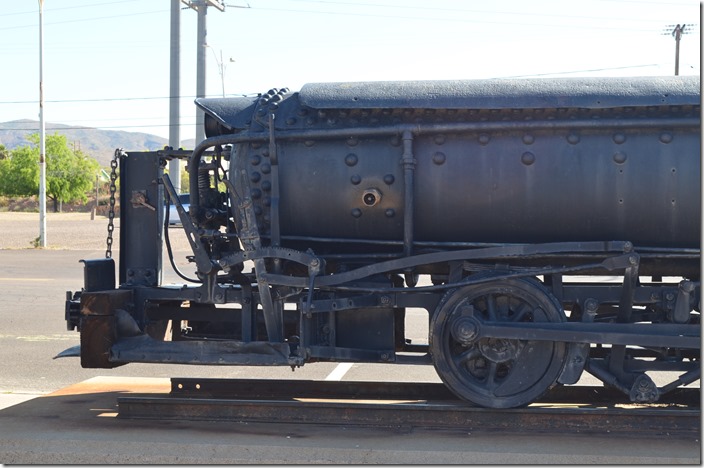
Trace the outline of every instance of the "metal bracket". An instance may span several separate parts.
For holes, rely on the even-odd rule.
[[[152,205],[148,203],[147,192],[144,190],[134,190],[132,194],[130,201],[134,208],[139,208],[144,207],[149,209],[156,212],[156,208]]]

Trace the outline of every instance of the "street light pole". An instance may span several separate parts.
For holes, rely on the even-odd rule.
[[[46,225],[46,188],[45,133],[44,110],[43,69],[43,0],[39,0],[39,106],[40,128],[40,158],[39,162],[40,170],[39,199],[39,211],[40,223],[39,246],[43,247],[47,247]]]

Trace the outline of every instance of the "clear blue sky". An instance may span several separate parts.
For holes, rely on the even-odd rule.
[[[221,96],[221,79],[216,58],[226,61],[224,78],[226,95],[256,94],[277,86],[297,90],[306,82],[432,79],[463,79],[521,77],[621,76],[674,75],[675,39],[662,33],[669,24],[695,24],[693,34],[682,36],[679,74],[700,74],[700,3],[693,0],[423,0],[226,0],[226,12],[208,8],[207,95]],[[50,133],[51,123],[146,132],[168,137],[169,54],[170,0],[44,0],[45,119]],[[0,91],[0,122],[22,119],[38,120],[39,80],[39,0],[3,1],[0,13],[0,54],[3,69]],[[195,136],[195,88],[196,12],[186,8],[181,12],[181,139]]]

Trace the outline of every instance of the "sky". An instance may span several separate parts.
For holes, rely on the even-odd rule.
[[[658,76],[674,74],[676,41],[667,29],[675,24],[688,24],[680,42],[680,75],[700,75],[700,2],[692,0],[306,0],[225,0],[225,11],[207,8],[206,96],[225,96],[255,95],[276,87],[297,90],[304,84],[314,82],[611,76]],[[44,56],[44,116],[48,134],[55,124],[150,133],[169,138],[170,0],[44,0],[43,14]],[[2,65],[0,93],[0,122],[24,119],[39,120],[39,0],[0,0],[0,58]],[[197,13],[184,4],[180,14],[181,36],[180,136],[183,141],[195,137],[196,51]]]

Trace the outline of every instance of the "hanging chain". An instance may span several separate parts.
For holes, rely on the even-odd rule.
[[[123,150],[119,148],[115,150],[113,158],[110,163],[111,170],[110,177],[110,184],[109,188],[110,196],[109,201],[108,224],[108,231],[106,243],[107,243],[106,258],[111,258],[112,256],[113,233],[114,229],[115,206],[116,202],[115,194],[117,189],[116,186],[118,161],[118,157],[123,154]]]

